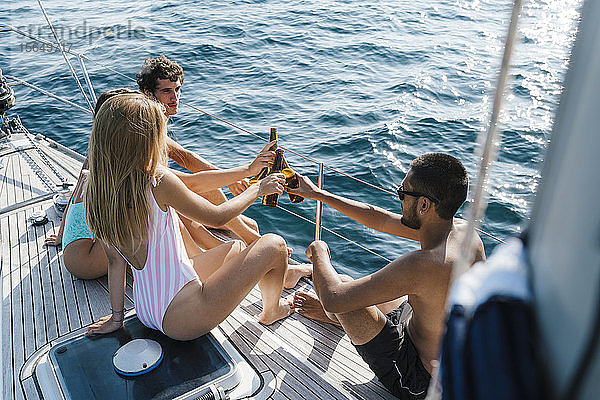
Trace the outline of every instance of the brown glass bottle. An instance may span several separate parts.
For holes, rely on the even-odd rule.
[[[273,160],[273,165],[269,174],[278,173],[282,172],[283,160],[283,150],[277,148],[274,162]],[[262,204],[268,206],[275,207],[277,204],[279,194],[274,193],[273,194],[265,195],[263,198]]]
[[[271,167],[264,167],[256,176],[252,177],[249,181],[250,184],[254,184],[256,183],[267,176],[270,172]],[[271,142],[275,140],[277,140],[277,128],[271,128],[270,133],[270,137],[269,141]],[[277,143],[269,148],[270,151],[275,151],[277,148]]]
[[[299,187],[299,182],[297,174],[293,170],[286,161],[284,157],[283,156],[282,171],[286,178],[286,185],[288,188],[295,189]],[[301,196],[287,192],[291,203],[299,203],[305,199]]]

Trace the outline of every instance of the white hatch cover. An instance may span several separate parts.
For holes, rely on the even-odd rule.
[[[163,360],[163,350],[159,343],[153,340],[147,339],[134,339],[121,347],[116,351],[113,357],[113,364],[116,371],[121,374],[127,376],[135,376],[144,374],[154,369]]]

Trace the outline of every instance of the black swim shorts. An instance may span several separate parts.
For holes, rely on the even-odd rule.
[[[381,332],[370,341],[362,345],[355,345],[358,352],[385,387],[396,397],[403,400],[424,399],[426,395],[431,376],[422,364],[417,351],[405,328],[405,323],[412,314],[412,309],[406,300],[396,309],[386,315],[387,321]]]

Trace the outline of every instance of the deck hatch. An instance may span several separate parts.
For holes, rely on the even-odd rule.
[[[144,327],[135,316],[126,319],[125,328],[113,333],[89,338],[80,336],[53,347],[50,351],[50,359],[63,392],[67,399],[149,399],[171,399],[185,394],[190,391],[208,384],[231,377],[235,372],[235,363],[210,333],[192,341],[174,341],[157,331]],[[164,359],[156,369],[138,377],[122,377],[113,369],[112,356],[122,345],[136,338],[147,338],[159,342],[164,351]]]

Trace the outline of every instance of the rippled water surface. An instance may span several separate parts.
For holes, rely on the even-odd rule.
[[[393,190],[401,181],[411,160],[422,153],[437,151],[452,153],[465,164],[473,181],[478,161],[473,154],[479,132],[485,129],[512,2],[496,0],[374,1],[176,1],[82,1],[72,2],[47,0],[43,4],[66,45],[96,61],[86,63],[97,93],[134,82],[105,68],[109,66],[132,78],[139,69],[144,58],[162,53],[179,62],[186,72],[182,100],[267,138],[271,126],[278,127],[281,145],[385,189]],[[518,234],[526,224],[540,178],[539,171],[547,145],[578,20],[581,0],[526,0],[502,120],[504,133],[499,159],[492,171],[490,203],[482,229],[502,239]],[[170,125],[179,142],[223,168],[248,162],[263,143],[249,135],[183,106]],[[0,69],[78,103],[85,104],[60,54],[33,46],[33,42],[11,33],[0,32]],[[51,100],[27,88],[17,86],[18,105],[15,109],[32,132],[45,134],[84,154],[92,122],[87,114]],[[325,205],[324,225],[392,259],[417,247],[414,243],[362,227]],[[276,209],[265,208],[256,203],[246,213],[259,221],[262,232],[276,232],[284,236],[299,258],[315,233],[313,226]],[[355,276],[373,272],[385,262],[325,232],[322,237],[329,242],[337,269]],[[326,172],[326,187],[336,193],[399,212],[398,199],[330,171]],[[0,21],[48,38],[50,34],[36,1],[15,0],[0,12]],[[298,171],[315,178],[317,166],[288,152],[286,158]],[[315,202],[309,200],[298,206],[290,205],[285,197],[280,204],[314,221]],[[488,254],[497,243],[483,236]]]

